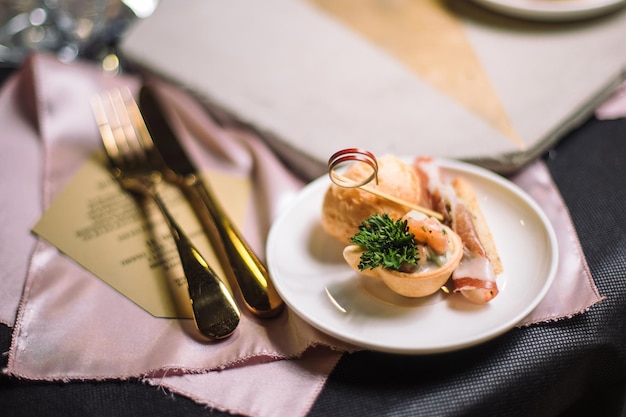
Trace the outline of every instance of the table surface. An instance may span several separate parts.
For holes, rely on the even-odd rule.
[[[425,356],[403,356],[367,351],[344,354],[309,413],[310,417],[334,415],[440,416],[626,416],[626,221],[623,208],[626,201],[626,120],[600,121],[592,118],[572,132],[543,157],[568,207],[598,289],[606,299],[583,314],[556,322],[514,329],[487,343],[457,352]],[[209,410],[179,395],[164,395],[163,391],[134,380],[122,381],[55,383],[20,381],[0,375],[0,408],[3,416],[46,416],[69,415],[110,416],[114,415],[151,416],[231,416],[225,413]],[[0,350],[7,353],[10,345],[11,329],[0,324]],[[6,69],[0,69],[0,83],[11,72]],[[6,366],[7,355],[0,356],[0,366]]]

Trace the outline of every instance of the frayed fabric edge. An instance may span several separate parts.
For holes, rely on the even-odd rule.
[[[249,411],[244,409],[235,407],[201,397],[190,391],[170,384],[164,379],[166,376],[159,378],[154,378],[146,377],[140,381],[144,383],[162,390],[167,390],[172,393],[178,395],[188,398],[210,410],[215,410],[239,415],[252,416]],[[306,416],[321,392],[330,374],[336,366],[344,353],[352,353],[360,349],[356,348],[353,350],[347,351],[335,346],[319,343],[312,343],[299,354],[294,356],[286,357],[279,360],[287,360],[300,358],[306,350],[322,347],[326,348],[335,353],[340,353],[334,357],[320,374],[320,377],[317,382],[312,395],[302,409],[302,413],[296,417],[302,417]],[[192,375],[188,373],[185,375]]]
[[[572,313],[566,315],[552,316],[536,319],[532,321],[524,323],[521,323],[514,327],[521,328],[526,328],[535,325],[554,323],[573,318],[574,317],[585,313],[598,304],[606,300],[608,298],[602,295],[600,298],[587,306]]]
[[[74,382],[128,380],[137,380],[160,379],[170,376],[176,376],[200,374],[215,372],[220,372],[235,368],[269,363],[282,360],[288,360],[299,359],[307,350],[319,347],[327,348],[331,351],[337,353],[352,353],[362,349],[354,347],[339,346],[323,343],[316,342],[308,344],[304,349],[291,355],[285,355],[275,352],[261,352],[257,354],[251,354],[233,361],[226,363],[214,368],[198,368],[179,366],[167,366],[145,371],[140,373],[123,375],[55,375],[42,377],[30,375],[20,372],[12,371],[9,366],[2,368],[2,373],[10,377],[20,379],[32,381],[61,382],[65,383]]]

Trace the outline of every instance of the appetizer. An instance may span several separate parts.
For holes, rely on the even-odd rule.
[[[350,244],[350,239],[358,231],[361,221],[376,213],[386,213],[393,218],[400,218],[408,211],[405,207],[389,201],[379,196],[369,193],[358,188],[346,188],[333,183],[326,192],[322,206],[322,225],[327,232],[342,243]],[[398,158],[391,155],[385,155],[377,158],[378,168],[378,184],[369,184],[376,189],[411,203],[419,204],[421,188],[420,180],[415,169]],[[365,164],[356,163],[352,165],[343,173],[344,177],[358,182],[370,176],[370,167]]]
[[[441,170],[435,160],[423,157],[415,159],[414,166],[423,183],[432,207],[444,215],[445,220],[460,237],[464,245],[464,254],[460,264],[453,274],[454,292],[460,292],[467,298],[476,303],[484,303],[489,301],[499,293],[495,277],[503,272],[503,266],[487,222],[481,210],[471,183],[462,177],[457,177],[449,184],[444,182],[441,175]]]
[[[381,279],[394,292],[409,297],[421,297],[433,294],[443,286],[458,266],[463,255],[463,245],[458,235],[437,220],[416,211],[411,211],[399,219],[393,220],[387,213],[375,214],[363,221],[358,231],[351,239],[352,245],[347,246],[343,252],[344,259],[353,268],[366,275]]]
[[[326,232],[347,245],[343,253],[344,258],[351,267],[363,274],[381,279],[393,292],[410,297],[422,297],[435,293],[449,281],[453,284],[453,289],[474,303],[486,303],[498,294],[496,277],[503,269],[494,241],[470,183],[463,178],[457,177],[449,183],[444,181],[436,161],[431,158],[417,157],[412,164],[406,164],[397,157],[386,155],[378,159],[377,183],[368,186],[411,204],[440,213],[440,220],[386,199],[358,187],[348,188],[332,183],[326,193],[322,208],[322,225]],[[350,180],[361,181],[368,173],[368,169],[361,164],[353,164],[343,175]]]

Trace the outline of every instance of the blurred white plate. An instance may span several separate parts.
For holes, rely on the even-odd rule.
[[[312,326],[339,339],[366,349],[407,354],[424,354],[456,350],[487,341],[511,329],[533,310],[545,295],[555,275],[558,255],[555,234],[547,218],[533,200],[514,184],[486,170],[460,162],[439,160],[446,177],[462,175],[472,182],[497,244],[506,271],[498,277],[500,294],[487,305],[472,304],[458,294],[447,295],[441,292],[425,298],[411,299],[394,294],[379,281],[359,274],[346,265],[342,257],[343,246],[324,232],[320,222],[322,200],[330,181],[325,175],[305,187],[272,226],[267,243],[268,267],[278,291],[290,308]]]
[[[500,13],[522,18],[534,20],[550,20],[555,21],[562,20],[575,20],[599,16],[614,11],[626,4],[626,0],[474,0],[475,2]]]

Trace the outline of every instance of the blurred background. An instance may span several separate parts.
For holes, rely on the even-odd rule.
[[[150,16],[158,4],[158,0],[0,0],[0,67],[18,67],[31,51],[46,51],[55,53],[62,62],[71,62],[79,57],[101,60],[114,71],[118,68],[119,63],[112,51],[115,45],[135,20]]]

